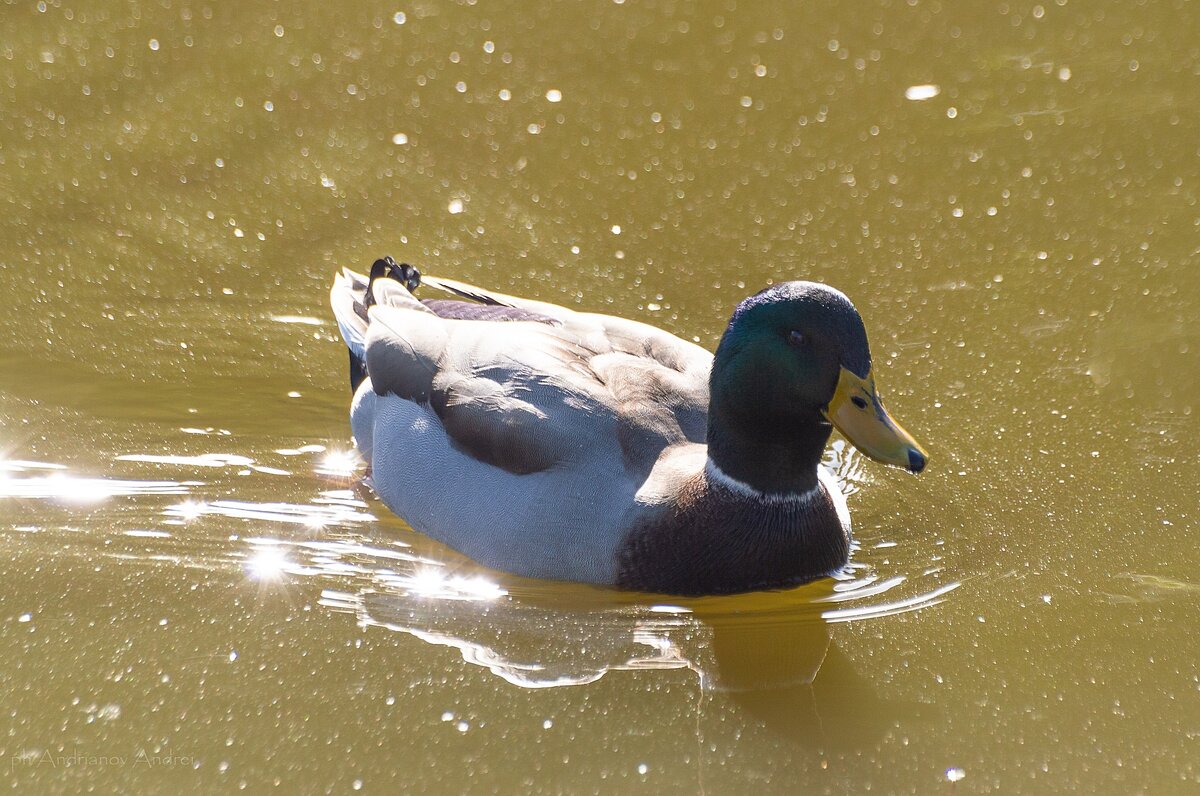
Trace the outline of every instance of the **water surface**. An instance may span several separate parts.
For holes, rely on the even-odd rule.
[[[0,59],[0,296],[0,534],[8,551],[0,604],[6,670],[0,750],[10,787],[25,792],[196,790],[682,793],[1188,792],[1200,785],[1197,513],[1200,278],[1197,273],[1200,38],[1191,4],[979,3],[762,4],[651,2],[543,6],[505,3],[331,4],[82,3],[7,3]],[[931,466],[919,479],[876,466],[837,445],[829,457],[850,496],[858,544],[846,575],[786,592],[686,601],[518,579],[482,568],[410,530],[363,487],[348,435],[346,361],[325,301],[332,272],[388,253],[435,273],[538,298],[645,320],[712,348],[740,298],[778,279],[815,278],[847,291],[866,319],[889,408],[930,448]]]

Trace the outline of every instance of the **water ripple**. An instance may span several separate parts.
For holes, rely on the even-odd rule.
[[[189,501],[169,507],[162,512],[175,524],[186,522],[204,516],[215,515],[235,519],[301,525],[315,529],[374,521],[376,516],[359,510],[359,506],[348,504],[343,498],[334,496],[319,502],[304,504],[277,502],[260,503],[236,500],[218,500],[206,502]]]
[[[115,497],[145,495],[187,495],[191,487],[200,486],[200,482],[150,481],[83,477],[70,475],[64,472],[56,472],[51,475],[14,478],[0,470],[0,498],[44,499],[76,504],[94,503]]]
[[[528,580],[486,570],[420,535],[383,527],[359,491],[343,486],[361,465],[357,457],[311,444],[273,451],[283,460],[310,457],[312,474],[336,476],[341,488],[320,490],[307,501],[252,500],[226,496],[203,499],[193,495],[200,482],[76,477],[55,463],[0,461],[0,497],[54,498],[74,503],[122,495],[188,495],[187,499],[156,510],[162,526],[181,526],[213,519],[240,521],[247,529],[234,535],[215,523],[216,534],[189,531],[187,545],[212,547],[203,565],[221,569],[232,566],[265,589],[309,583],[320,586],[320,606],[352,615],[359,625],[406,634],[425,643],[454,648],[464,660],[524,689],[589,684],[614,671],[687,668],[697,673],[704,687],[739,691],[810,684],[824,661],[834,624],[875,620],[936,606],[961,584],[945,580],[939,559],[903,562],[907,545],[879,538],[857,547],[851,563],[835,577],[790,590],[721,597],[671,599],[574,584]],[[133,560],[186,563],[180,535],[165,529],[135,525],[119,533],[137,546],[114,549],[108,554]],[[228,453],[192,455],[126,454],[119,461],[204,469],[236,468],[284,475],[289,471],[261,466],[254,456]],[[849,495],[866,483],[859,456],[847,446],[834,444],[825,463]]]

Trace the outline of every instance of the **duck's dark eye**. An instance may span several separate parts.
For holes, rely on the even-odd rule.
[[[867,401],[860,396],[851,396],[851,401],[854,405],[860,409],[867,409]]]
[[[789,344],[796,347],[803,345],[806,341],[805,335],[799,331],[794,330],[789,333],[788,340]]]

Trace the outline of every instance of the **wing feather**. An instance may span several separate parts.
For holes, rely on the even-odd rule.
[[[709,352],[649,325],[506,296],[448,280],[424,277],[424,282],[497,307],[510,307],[555,320],[484,320],[438,317],[400,285],[375,284],[376,304],[370,308],[366,342],[366,365],[376,394],[391,394],[432,407],[452,445],[478,460],[518,475],[586,463],[589,455],[619,444],[626,471],[643,478],[666,447],[680,443],[703,442],[707,423]]]

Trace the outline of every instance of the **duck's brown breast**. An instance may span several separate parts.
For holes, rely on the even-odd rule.
[[[618,552],[618,586],[627,589],[679,595],[723,594],[793,586],[832,574],[849,560],[849,534],[842,525],[834,501],[820,482],[815,490],[792,499],[763,501],[710,485],[702,473],[685,485],[678,500],[640,521],[629,531]]]

